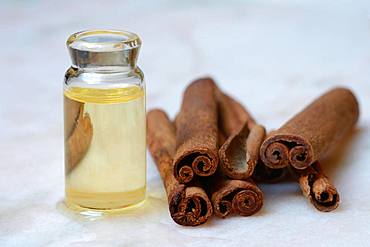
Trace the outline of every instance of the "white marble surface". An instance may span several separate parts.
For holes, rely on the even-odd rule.
[[[370,242],[370,111],[370,1],[285,1],[271,0],[237,1],[118,1],[1,1],[0,3],[0,82],[0,246],[237,246],[291,246],[368,246]],[[198,76],[212,74],[226,91],[233,94],[247,106],[259,121],[269,128],[276,128],[323,91],[336,85],[344,85],[353,89],[360,100],[362,112],[357,130],[338,149],[325,166],[341,194],[342,204],[332,213],[319,213],[303,198],[296,184],[290,183],[261,187],[265,193],[265,205],[258,215],[246,218],[234,217],[223,220],[214,218],[201,227],[189,228],[176,225],[169,216],[164,191],[157,172],[150,157],[148,163],[148,199],[143,208],[119,217],[91,221],[63,213],[57,205],[63,199],[62,81],[64,72],[70,63],[65,44],[66,37],[73,32],[92,28],[111,28],[132,30],[140,34],[144,42],[139,62],[145,73],[148,87],[148,108],[163,106],[173,117],[179,107],[182,90],[190,80]]]

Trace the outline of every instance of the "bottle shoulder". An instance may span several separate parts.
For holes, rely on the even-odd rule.
[[[65,72],[64,83],[64,87],[80,87],[107,88],[115,88],[126,87],[132,85],[138,86],[145,89],[144,75],[139,67],[134,68],[126,70],[84,70],[73,67],[71,67]]]

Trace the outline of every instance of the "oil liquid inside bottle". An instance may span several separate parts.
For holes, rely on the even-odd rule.
[[[68,207],[75,208],[97,210],[118,210],[136,204],[144,200],[146,187],[146,136],[145,103],[144,90],[136,85],[122,88],[109,89],[89,88],[81,88],[75,87],[65,90],[64,96],[65,124],[65,173],[66,203]]]

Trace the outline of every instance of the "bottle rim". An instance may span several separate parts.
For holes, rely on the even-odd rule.
[[[107,52],[128,50],[138,48],[141,46],[141,40],[137,34],[128,31],[118,30],[109,30],[98,29],[94,30],[88,30],[77,32],[69,36],[66,43],[67,47],[71,49],[83,51],[102,52]]]

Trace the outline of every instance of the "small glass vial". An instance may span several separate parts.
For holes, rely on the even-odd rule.
[[[146,123],[145,100],[145,85],[142,72],[136,64],[141,42],[136,34],[124,31],[106,30],[92,30],[72,34],[67,41],[67,45],[72,61],[72,65],[65,74],[64,89],[65,162],[65,187],[66,205],[70,208],[83,212],[97,211],[106,212],[114,212],[139,203],[144,200],[146,188]]]

